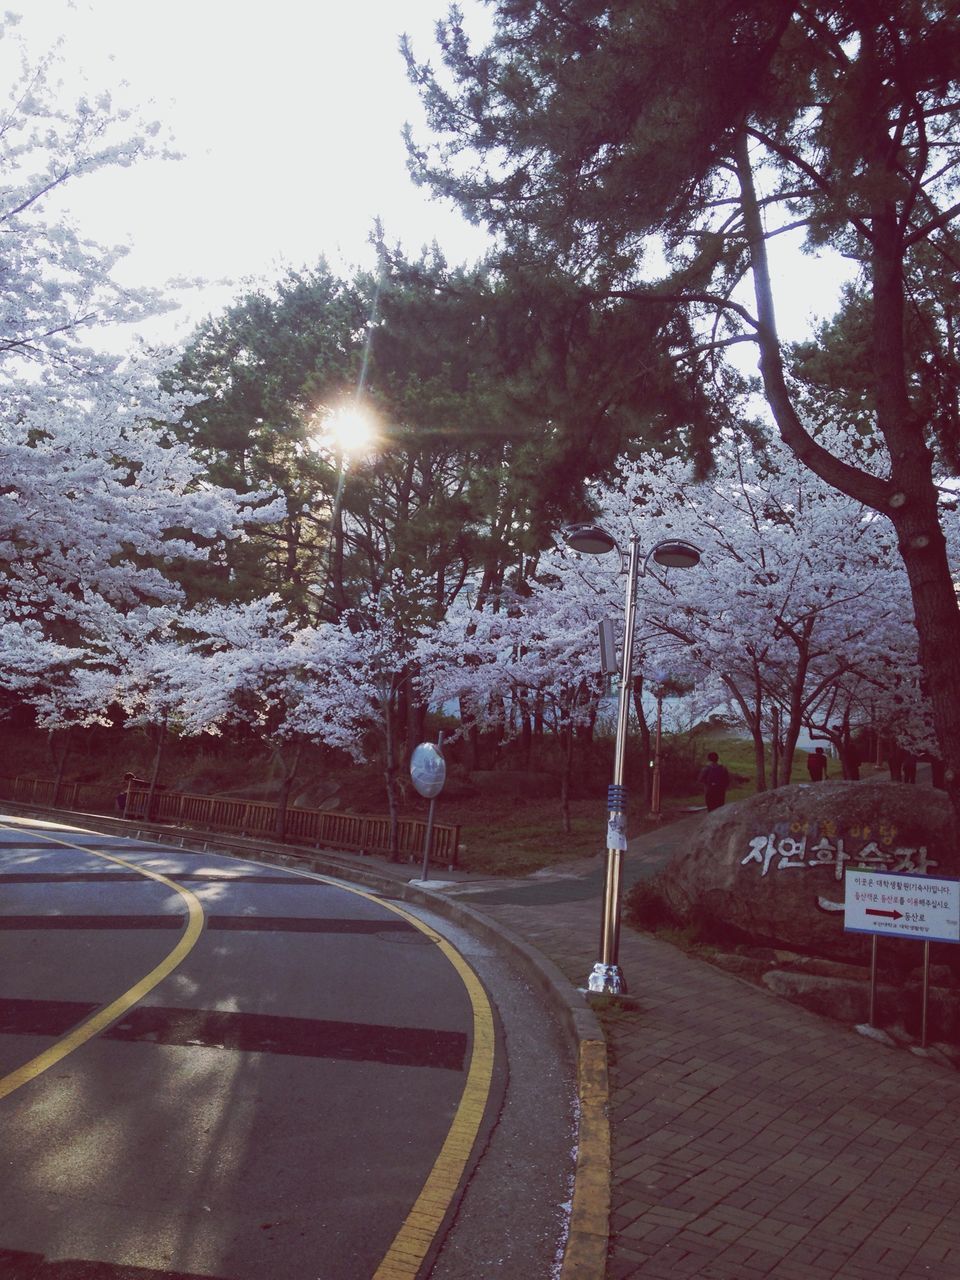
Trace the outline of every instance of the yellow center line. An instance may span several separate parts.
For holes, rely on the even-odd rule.
[[[315,877],[365,898],[399,915],[411,923],[436,945],[463,981],[471,1003],[473,1030],[471,1056],[466,1081],[457,1109],[439,1153],[417,1198],[371,1280],[415,1280],[455,1197],[475,1144],[484,1117],[492,1082],[495,1050],[494,1021],[491,1006],[480,980],[464,958],[448,940],[406,910],[377,896],[328,877]]]
[[[472,1153],[484,1117],[492,1083],[495,1049],[494,1020],[490,1003],[481,982],[469,964],[447,939],[398,905],[330,877],[310,876],[366,899],[404,918],[434,943],[457,972],[465,986],[471,1004],[473,1033],[470,1062],[461,1098],[441,1149],[417,1198],[371,1280],[415,1280],[453,1202]],[[0,1078],[0,1099],[43,1072],[110,1025],[178,966],[195,944],[203,928],[203,912],[199,900],[191,892],[162,875],[115,856],[98,852],[59,838],[43,836],[51,841],[100,857],[158,881],[179,893],[187,903],[188,923],[172,953],[135,986],[73,1030],[67,1036],[11,1074]],[[0,824],[0,829],[21,830]]]
[[[62,845],[108,861],[152,879],[177,892],[186,903],[187,923],[175,947],[162,961],[131,988],[79,1024],[65,1036],[14,1071],[0,1078],[0,1100],[33,1080],[100,1033],[142,999],[177,968],[196,944],[203,929],[204,915],[200,901],[192,892],[163,875],[116,856],[97,851],[59,837],[47,836],[39,831],[40,837],[55,845]],[[0,824],[0,829],[19,834],[24,828]]]

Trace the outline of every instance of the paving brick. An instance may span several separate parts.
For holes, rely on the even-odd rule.
[[[620,1231],[619,1236],[635,1246],[640,1242],[658,1246],[667,1244],[675,1238],[677,1231],[676,1225],[653,1221],[644,1217],[634,1222]]]
[[[632,1277],[641,1274],[637,1269],[639,1259],[628,1255],[608,1259],[606,1270],[606,1280],[628,1280]]]
[[[960,1280],[960,1074],[863,1039],[658,941],[623,928],[620,960],[629,981],[636,974],[641,1007],[606,1020],[610,1065],[613,1178],[609,1280],[884,1280]],[[587,898],[561,904],[492,906],[489,911],[540,948],[578,984],[592,968],[598,903]],[[649,837],[660,848],[671,838],[666,826]],[[632,841],[628,858],[645,845]],[[481,911],[483,898],[469,898]]]

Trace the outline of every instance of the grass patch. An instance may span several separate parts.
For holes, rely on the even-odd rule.
[[[571,832],[564,832],[558,799],[504,798],[498,812],[491,812],[491,799],[487,797],[437,804],[436,821],[461,825],[460,869],[487,875],[520,876],[570,860],[605,854],[607,817],[604,795],[595,798],[571,800]],[[681,805],[666,807],[661,819],[651,818],[640,808],[638,798],[636,809],[630,812],[627,832],[631,839],[687,815]]]
[[[571,833],[564,833],[558,800],[526,800],[512,797],[503,801],[499,813],[491,813],[491,800],[462,802],[446,807],[437,806],[437,821],[457,823],[461,826],[461,851],[459,864],[462,869],[488,875],[522,875],[554,865],[563,860],[583,858],[601,852],[605,835],[605,814],[598,808],[604,801],[580,800],[571,803]]]
[[[708,752],[716,751],[722,764],[726,766],[731,775],[732,784],[727,793],[727,802],[741,799],[754,794],[756,790],[756,761],[752,739],[720,729],[698,729],[693,731],[697,757],[701,766],[706,764]],[[703,792],[701,787],[697,786],[670,798],[674,804],[690,807],[703,804]],[[766,765],[768,784],[772,765],[771,753],[767,752]]]

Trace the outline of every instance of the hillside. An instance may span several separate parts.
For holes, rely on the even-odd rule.
[[[461,826],[461,862],[465,868],[490,874],[522,874],[557,862],[603,852],[605,836],[605,796],[612,760],[612,743],[601,740],[579,745],[570,796],[570,831],[565,833],[560,798],[560,774],[549,743],[542,746],[534,768],[524,768],[517,751],[507,746],[488,750],[484,769],[469,770],[465,743],[447,745],[448,782],[436,805],[435,821]],[[63,781],[81,784],[80,809],[114,814],[126,771],[150,779],[156,752],[155,738],[142,730],[94,727],[52,736],[10,718],[0,732],[0,794],[11,796],[16,776],[55,779],[59,767]],[[166,739],[157,778],[167,790],[275,801],[290,761],[268,751],[258,739],[205,736],[192,739]],[[356,765],[321,748],[307,747],[301,755],[291,794],[293,805],[368,814],[387,813],[384,775],[380,767]],[[719,749],[738,781],[730,798],[752,791],[748,745],[733,736],[714,734],[665,744],[664,818],[702,803],[695,772],[707,749]],[[426,817],[428,804],[400,774],[400,806],[403,816]],[[638,784],[631,792],[630,834],[658,825],[647,816]],[[631,740],[627,763],[628,782],[640,775],[639,745]]]

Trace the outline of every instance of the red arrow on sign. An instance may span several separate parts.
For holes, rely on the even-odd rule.
[[[896,910],[891,911],[866,908],[865,915],[879,916],[894,919],[894,920],[903,918],[903,914]]]

